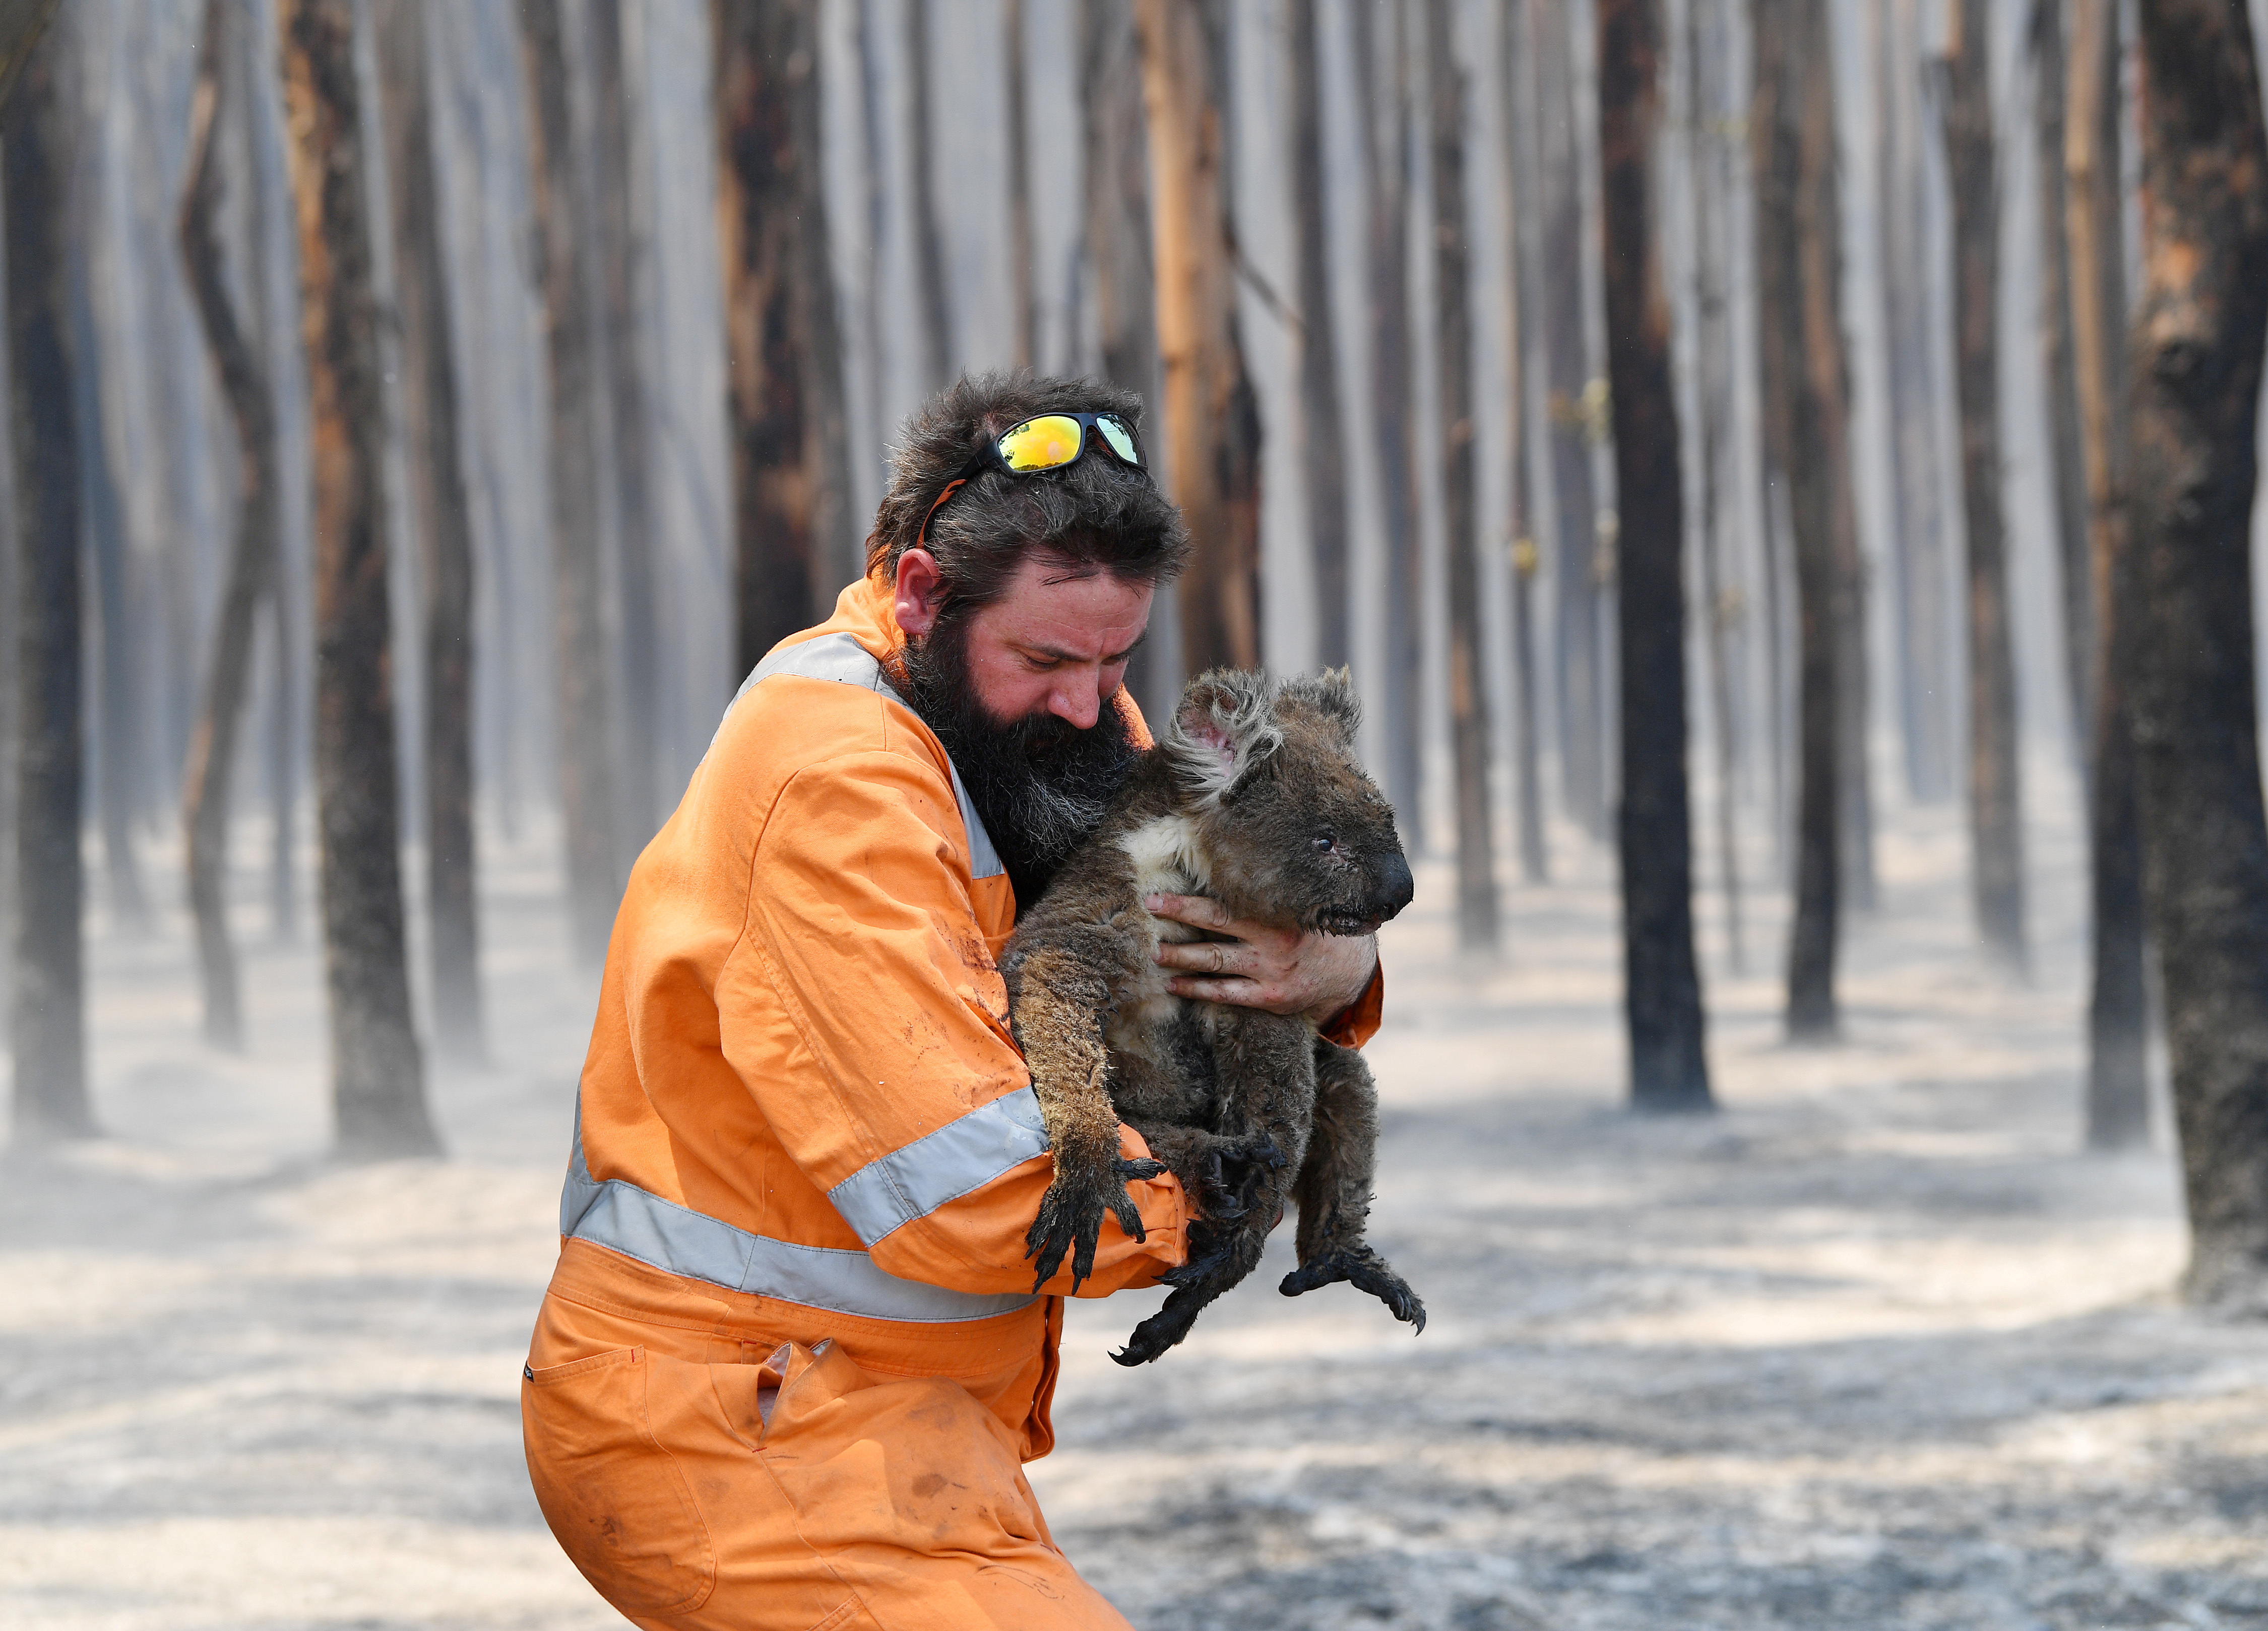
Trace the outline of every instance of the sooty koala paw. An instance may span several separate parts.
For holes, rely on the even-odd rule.
[[[1413,1334],[1423,1332],[1426,1317],[1423,1301],[1382,1259],[1366,1245],[1337,1249],[1287,1274],[1278,1287],[1283,1296],[1292,1297],[1341,1280],[1380,1298],[1398,1320],[1414,1325]]]
[[[1166,1169],[1157,1161],[1116,1159],[1106,1168],[1084,1171],[1062,1167],[1042,1199],[1027,1238],[1027,1253],[1035,1266],[1035,1294],[1058,1271],[1067,1250],[1072,1258],[1072,1296],[1091,1274],[1104,1214],[1115,1215],[1123,1232],[1138,1242],[1145,1238],[1145,1227],[1125,1187],[1126,1180],[1155,1178]]]

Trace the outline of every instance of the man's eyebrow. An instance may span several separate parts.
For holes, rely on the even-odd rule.
[[[1079,654],[1041,644],[1018,642],[1018,649],[1026,655],[1054,661],[1079,664],[1089,660]],[[1103,665],[1111,665],[1129,658],[1146,642],[1148,636],[1146,628],[1143,634],[1122,651],[1104,656],[1101,660]]]

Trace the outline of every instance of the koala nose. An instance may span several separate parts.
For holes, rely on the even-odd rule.
[[[1383,858],[1379,869],[1379,901],[1383,909],[1380,916],[1390,918],[1411,903],[1414,897],[1414,877],[1403,855],[1397,850]]]

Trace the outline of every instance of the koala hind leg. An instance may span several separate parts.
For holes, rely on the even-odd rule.
[[[1141,1323],[1116,1359],[1128,1365],[1152,1361],[1182,1339],[1204,1307],[1250,1274],[1261,1259],[1267,1238],[1290,1200],[1292,1179],[1307,1150],[1314,1092],[1314,1064],[1306,1023],[1248,1010],[1216,1010],[1213,1024],[1214,1063],[1219,1103],[1205,1158],[1218,1157],[1224,1172],[1220,1187],[1232,1190],[1235,1207],[1211,1212],[1191,1226],[1189,1260],[1164,1277],[1174,1289],[1161,1310]],[[1203,1205],[1204,1183],[1194,1192]]]
[[[1320,1038],[1314,1043],[1316,1085],[1311,1136],[1293,1190],[1300,1213],[1296,1240],[1300,1267],[1286,1275],[1278,1289],[1290,1297],[1342,1280],[1380,1298],[1397,1319],[1423,1330],[1426,1316],[1422,1301],[1364,1238],[1373,1193],[1377,1133],[1377,1099],[1374,1082],[1359,1054]]]

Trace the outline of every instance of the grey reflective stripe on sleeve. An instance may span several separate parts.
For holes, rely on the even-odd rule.
[[[905,704],[883,677],[879,662],[848,633],[836,633],[773,651],[756,665],[735,693],[734,703],[762,681],[782,675],[834,681],[875,692]],[[960,775],[948,757],[954,792],[968,837],[972,880],[1000,876],[1005,870]]]
[[[828,1191],[830,1201],[869,1248],[899,1227],[982,1187],[1050,1148],[1035,1091],[1027,1086],[968,1113],[932,1132],[869,1164]]]
[[[895,1277],[880,1269],[865,1251],[808,1246],[756,1235],[652,1194],[622,1180],[594,1181],[583,1154],[578,1103],[576,1133],[561,1205],[561,1233],[625,1254],[665,1272],[707,1282],[733,1290],[850,1315],[910,1323],[947,1323],[984,1319],[1022,1310],[1037,1299],[1029,1295],[965,1293]]]

